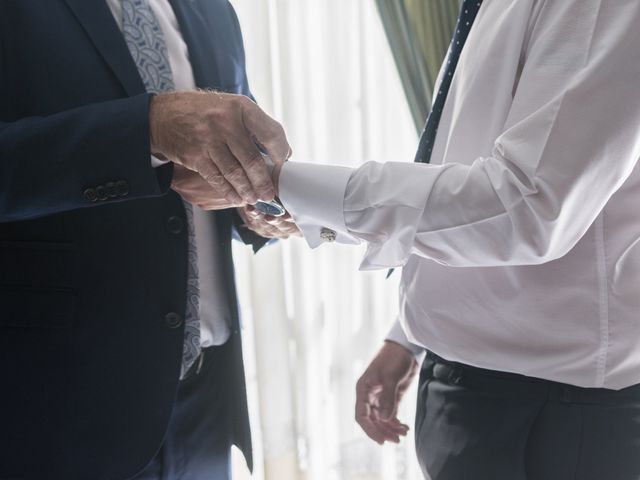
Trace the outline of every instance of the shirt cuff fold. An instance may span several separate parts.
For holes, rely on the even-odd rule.
[[[347,185],[354,169],[347,167],[296,162],[287,162],[282,168],[279,179],[279,198],[302,232],[307,242],[311,248],[316,248],[322,243],[335,241],[339,243],[350,244],[359,244],[359,240],[350,234],[345,223],[344,212],[344,201]]]

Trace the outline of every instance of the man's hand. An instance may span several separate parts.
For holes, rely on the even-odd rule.
[[[269,201],[275,197],[274,186],[256,143],[265,149],[276,165],[285,161],[291,150],[281,125],[271,118],[247,97],[215,92],[177,92],[156,95],[152,100],[150,108],[150,130],[151,152],[159,158],[170,160],[200,174],[217,191],[217,197],[225,197],[230,204],[254,203],[259,199]]]
[[[275,163],[271,173],[273,184],[275,188],[276,196],[279,195],[279,180],[282,169],[284,165],[284,161],[280,163]]]
[[[416,374],[418,366],[414,356],[406,349],[398,344],[387,341],[370,364],[357,383],[356,394],[355,419],[369,437],[381,445],[386,441],[398,443],[401,436],[405,436],[409,428],[398,420],[397,413],[400,401]]]
[[[232,203],[217,190],[202,178],[200,174],[177,164],[174,167],[174,173],[172,181],[171,188],[179,194],[184,200],[205,210],[217,210],[235,207],[243,206],[243,203],[236,204]]]
[[[259,235],[266,238],[278,238],[285,239],[292,235],[301,237],[301,233],[291,217],[288,213],[280,217],[275,217],[264,214],[258,211],[250,205],[237,209],[246,226]]]

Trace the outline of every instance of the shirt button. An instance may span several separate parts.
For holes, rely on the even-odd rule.
[[[174,312],[169,312],[165,317],[165,323],[168,328],[174,329],[178,328],[183,325],[183,321],[182,317],[178,314]]]
[[[123,197],[128,195],[130,191],[129,185],[125,180],[121,180],[115,183],[115,188],[116,186],[118,196],[119,196]]]
[[[96,190],[93,188],[88,188],[84,190],[83,194],[85,199],[90,202],[96,202],[98,197],[97,196]]]
[[[184,228],[184,222],[181,217],[176,216],[172,216],[168,218],[166,225],[167,230],[172,234],[177,235],[183,232]]]

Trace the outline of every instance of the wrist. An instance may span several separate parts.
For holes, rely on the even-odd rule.
[[[416,358],[413,352],[408,348],[404,345],[393,340],[386,339],[383,345],[382,350],[386,352],[391,352],[395,356],[401,356],[406,357],[411,360],[415,362]]]
[[[165,116],[166,104],[166,98],[167,94],[154,94],[151,98],[149,106],[149,136],[150,150],[151,154],[161,160],[168,160],[164,153],[161,143],[162,133],[161,135],[163,117]]]

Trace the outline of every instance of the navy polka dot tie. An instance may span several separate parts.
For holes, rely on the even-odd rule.
[[[446,68],[440,85],[433,103],[432,109],[428,117],[425,128],[422,134],[415,160],[417,162],[426,163],[430,162],[433,147],[445,102],[452,82],[453,75],[457,66],[460,56],[472,26],[475,20],[483,0],[464,0],[461,9],[456,28],[449,50]]]

